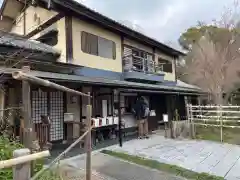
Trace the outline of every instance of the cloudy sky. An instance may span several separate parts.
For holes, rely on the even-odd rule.
[[[181,32],[184,32],[188,27],[193,26],[199,21],[203,21],[209,23],[214,19],[216,19],[220,16],[223,11],[224,7],[228,7],[233,4],[233,0],[148,0],[150,1],[142,0],[76,0],[97,11],[112,18],[121,22],[125,22],[125,24],[135,24],[138,29],[148,35],[157,39],[162,42],[168,43],[171,42],[173,46],[176,46],[178,37],[180,36]]]
[[[199,21],[203,21],[209,23],[214,19],[219,18],[224,10],[224,7],[228,7],[233,5],[233,0],[148,0],[150,1],[142,0],[76,0],[82,3],[93,9],[116,20],[123,21],[129,24],[130,22],[136,24],[138,28],[146,34],[155,38],[163,42],[171,42],[174,47],[177,43],[177,40],[181,33],[181,32],[185,31],[188,27],[193,26]]]

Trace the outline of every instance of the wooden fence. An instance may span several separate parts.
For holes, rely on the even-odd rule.
[[[49,151],[44,151],[32,154],[30,154],[30,149],[18,149],[13,152],[13,159],[6,160],[2,161],[0,161],[0,169],[8,168],[13,167],[13,180],[30,180],[31,168],[31,161],[50,156],[50,155]]]
[[[223,141],[228,142],[229,139],[231,144],[232,143],[239,144],[240,142],[240,138],[238,138],[238,136],[240,137],[240,132],[238,133],[240,126],[240,106],[226,106],[208,105],[204,106],[200,105],[198,106],[194,106],[190,104],[191,105],[187,105],[188,120],[190,125],[192,125],[192,129],[193,133],[197,136],[202,136],[199,134],[203,133],[205,133],[201,135],[206,137],[203,139],[207,139],[209,135],[209,139],[213,138],[213,136],[217,137],[218,136],[220,141],[223,142]],[[200,132],[202,130],[205,132]]]

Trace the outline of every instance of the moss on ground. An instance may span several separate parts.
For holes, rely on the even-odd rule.
[[[160,170],[160,171],[169,173],[174,175],[183,177],[188,179],[201,180],[225,180],[223,179],[225,178],[212,175],[205,173],[199,173],[180,167],[163,163],[158,162],[158,161],[147,159],[141,157],[130,155],[125,153],[115,152],[116,151],[103,150],[102,153],[110,155],[127,161],[132,162],[136,164],[141,165],[154,169]]]

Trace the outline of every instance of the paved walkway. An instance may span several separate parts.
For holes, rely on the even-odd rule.
[[[121,152],[125,152],[129,154],[140,156],[152,159],[157,160],[164,163],[171,164],[179,166],[198,172],[204,172],[224,177],[228,180],[233,180],[240,179],[240,146],[227,144],[222,144],[209,141],[182,140],[165,139],[163,136],[153,135],[150,139],[146,140],[132,140],[124,143],[122,148],[117,145],[112,146],[107,148],[107,149]]]
[[[151,169],[138,165],[121,160],[108,155],[103,154],[99,152],[92,154],[92,160],[93,178],[91,179],[106,180],[185,180],[184,178],[173,176],[166,173]],[[65,166],[61,167],[64,168],[68,173],[68,179],[84,179],[84,173],[83,169],[85,168],[85,156],[81,156],[65,161],[64,162]],[[71,177],[76,177],[78,178],[73,178]]]

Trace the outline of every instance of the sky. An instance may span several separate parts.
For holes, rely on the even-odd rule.
[[[75,0],[113,19],[134,27],[139,31],[164,43],[166,43],[174,47],[177,47],[178,41],[180,34],[190,27],[196,25],[198,21],[202,21],[207,23],[211,23],[213,19],[217,19],[222,15],[220,14],[224,11],[224,7],[228,7],[233,5],[233,0],[147,0],[149,1],[143,0]],[[3,2],[0,0],[0,4]]]
[[[170,45],[174,47],[178,47],[178,39],[181,33],[185,31],[190,27],[196,25],[199,21],[203,22],[210,23],[215,19],[218,19],[224,11],[224,8],[233,6],[233,0],[148,0],[150,1],[142,0],[76,0],[82,3],[91,8],[115,20],[128,24],[135,25],[137,29],[147,35],[153,37],[162,42]]]

